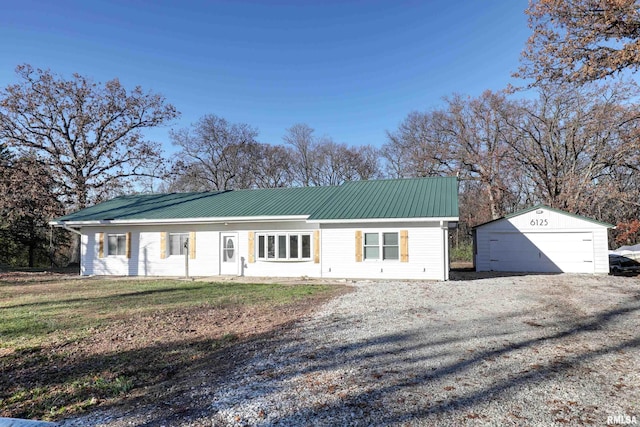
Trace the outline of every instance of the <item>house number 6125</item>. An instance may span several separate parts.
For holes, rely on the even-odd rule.
[[[548,226],[548,220],[546,219],[533,219],[530,221],[530,225],[533,226]]]

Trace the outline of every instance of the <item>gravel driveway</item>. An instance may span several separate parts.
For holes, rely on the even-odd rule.
[[[240,350],[251,356],[239,361],[222,384],[211,385],[204,381],[185,399],[193,409],[167,417],[144,408],[129,413],[101,412],[79,419],[67,421],[66,425],[277,425],[281,426],[306,425],[601,425],[635,416],[640,424],[640,278],[580,275],[530,275],[432,283],[400,282],[358,282],[356,291],[329,302],[313,315],[274,339],[246,344]]]

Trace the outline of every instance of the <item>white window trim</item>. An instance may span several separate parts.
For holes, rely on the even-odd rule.
[[[180,235],[185,235],[187,240],[189,239],[189,232],[171,232],[167,233],[167,242],[166,247],[167,257],[183,257],[190,252],[188,246],[186,249],[182,244],[181,247],[181,252],[183,253],[177,254],[172,254],[171,251],[172,246],[171,243],[171,236]]]
[[[313,232],[261,232],[256,234],[255,239],[256,243],[255,254],[255,259],[264,262],[307,262],[313,260]],[[298,251],[299,257],[295,258],[291,258],[290,251],[290,236],[298,236]],[[286,236],[286,257],[282,258],[278,257],[280,248],[279,247],[279,236]],[[309,236],[309,257],[302,257],[303,253],[302,236]],[[273,236],[275,240],[274,249],[274,257],[270,259],[268,248],[268,236]],[[264,236],[264,256],[260,257],[260,238]]]
[[[106,247],[107,245],[106,256],[109,257],[120,257],[125,258],[126,256],[127,234],[125,233],[105,233],[106,237]],[[114,254],[109,253],[109,238],[113,236],[114,237],[122,237],[124,238],[123,245],[124,253],[122,254],[118,254],[119,245],[117,243],[120,239],[117,239],[116,244],[116,253]]]
[[[400,231],[392,231],[387,230],[383,231],[362,231],[362,260],[365,262],[380,262],[391,263],[400,262],[401,255],[400,252]],[[368,247],[375,247],[375,245],[366,245],[366,234],[378,234],[378,244],[379,258],[367,258],[365,248]],[[396,247],[398,250],[398,257],[394,259],[384,259],[384,247]],[[397,245],[384,245],[384,233],[393,233],[397,234]]]

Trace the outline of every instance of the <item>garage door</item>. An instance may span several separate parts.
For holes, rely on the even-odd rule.
[[[495,271],[516,272],[553,272],[594,273],[594,254],[592,233],[524,233],[491,233],[490,238],[490,258],[491,270]]]

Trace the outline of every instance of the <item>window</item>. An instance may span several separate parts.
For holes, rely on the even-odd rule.
[[[260,235],[259,237],[258,235],[258,258],[262,258],[261,259],[265,258],[265,237],[264,235]]]
[[[281,234],[270,234],[258,235],[258,239],[257,258],[265,260],[303,260],[311,258],[311,234],[306,234],[283,233]]]
[[[268,258],[273,259],[271,258],[275,258],[275,236],[271,235],[272,236],[267,236],[267,250]]]
[[[396,232],[389,232],[379,233],[364,233],[364,239],[363,252],[365,260],[399,260],[399,234]]]
[[[298,245],[299,237],[298,235],[290,235],[289,238],[290,258],[298,258],[299,256],[299,249]]]
[[[107,234],[108,247],[107,254],[110,256],[126,256],[126,234]]]
[[[399,260],[399,242],[398,233],[383,233],[383,259],[395,260]]]
[[[311,235],[303,235],[301,236],[302,244],[302,258],[311,258]],[[318,240],[316,240],[316,245],[318,245]]]
[[[364,246],[364,259],[379,259],[380,257],[379,237],[379,233],[365,233]]]
[[[236,249],[234,243],[234,237],[226,236],[225,235],[223,243],[223,262],[236,262],[235,254],[236,256]]]
[[[283,258],[287,258],[287,236],[285,235],[278,235],[278,258],[282,259]]]
[[[187,233],[169,233],[169,255],[184,255],[189,250],[185,246],[185,244],[188,240],[189,234]]]

